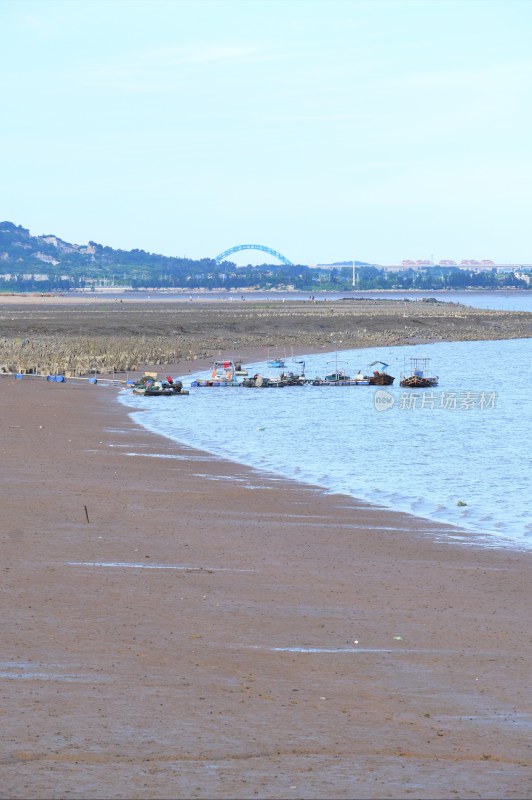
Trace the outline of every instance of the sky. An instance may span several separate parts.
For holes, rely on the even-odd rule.
[[[234,245],[252,243],[271,247],[295,263],[314,264],[354,259],[379,264],[398,264],[404,259],[491,259],[498,263],[532,263],[532,1],[523,0],[0,0],[0,147],[0,218],[28,228],[33,235],[52,234],[81,245],[91,240],[108,246],[192,258],[214,257]],[[240,264],[276,261],[249,249],[230,258]]]

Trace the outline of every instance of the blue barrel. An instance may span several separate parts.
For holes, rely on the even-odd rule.
[[[49,374],[47,377],[47,381],[51,382],[55,382],[56,378],[56,376]]]
[[[56,375],[55,377],[55,381],[61,383],[66,381],[64,380],[66,380],[64,375]]]
[[[20,372],[16,374],[16,379],[22,379],[24,377],[23,373],[20,373]]]
[[[97,379],[93,377],[92,377],[88,379],[88,382],[92,384],[97,384]]]

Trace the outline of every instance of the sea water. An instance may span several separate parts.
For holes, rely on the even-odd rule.
[[[223,388],[191,388],[189,397],[145,398],[124,391],[120,400],[131,407],[133,418],[148,429],[182,443],[269,473],[322,487],[329,492],[365,500],[372,504],[455,526],[457,538],[467,542],[467,531],[475,532],[470,540],[487,546],[532,548],[530,425],[532,405],[531,340],[521,339],[358,349],[304,356],[306,377],[323,376],[338,367],[350,374],[371,372],[370,363],[378,359],[386,363],[396,382],[390,387],[356,386],[310,386],[273,389]],[[410,390],[399,387],[400,374],[410,374],[409,357],[430,358],[428,372],[439,375],[439,385],[432,389]],[[246,365],[250,373],[272,374],[264,361]],[[207,377],[207,372],[184,377],[185,386],[195,377]],[[295,370],[299,367],[288,359],[287,366]]]
[[[462,291],[456,290],[448,291],[368,290],[361,291],[349,290],[339,292],[321,291],[313,296],[313,302],[318,303],[343,299],[364,300],[406,300],[415,302],[430,299],[484,309],[532,312],[532,290],[513,289],[508,291],[500,290],[476,291],[472,290]],[[117,301],[118,297],[151,303],[185,301],[215,302],[219,301],[240,303],[244,300],[248,302],[271,302],[272,300],[284,302],[299,301],[309,301],[308,292],[275,290],[263,291],[255,290],[246,292],[213,290],[206,291],[194,290],[190,292],[166,290],[161,291],[129,290],[122,293],[99,291],[98,298]]]

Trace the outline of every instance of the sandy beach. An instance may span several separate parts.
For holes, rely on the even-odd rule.
[[[529,554],[453,542],[446,527],[261,474],[157,437],[134,424],[112,388],[72,382],[61,384],[2,376],[0,380],[3,581],[1,627],[2,743],[0,797],[17,798],[531,798],[530,698]]]

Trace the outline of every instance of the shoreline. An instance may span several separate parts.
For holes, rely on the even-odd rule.
[[[507,550],[514,550],[526,553],[531,551],[530,543],[523,531],[521,535],[516,530],[506,534],[495,526],[489,529],[485,528],[485,511],[477,516],[483,516],[482,524],[472,519],[469,524],[453,520],[451,506],[447,508],[446,519],[442,513],[439,519],[429,513],[436,513],[434,509],[425,515],[408,507],[409,498],[403,498],[403,506],[387,504],[373,494],[361,491],[349,495],[328,486],[275,471],[273,466],[271,470],[266,469],[266,474],[275,474],[279,479],[291,481],[297,484],[314,487],[318,490],[335,495],[348,497],[356,502],[365,503],[389,512],[404,514],[423,521],[426,526],[432,524],[448,527],[448,539],[456,537],[457,543],[468,546],[470,538],[474,546],[490,547]],[[160,378],[169,373],[182,380],[184,388],[189,388],[192,375],[211,369],[212,361],[205,359],[192,362],[183,361],[163,367],[151,366],[150,369],[158,373]],[[255,361],[265,360],[265,354],[252,349],[246,349],[243,353],[243,358],[238,360],[245,366]],[[327,352],[335,352],[330,348],[325,348],[319,353],[310,353],[300,347],[293,353],[293,357],[307,359],[314,355],[322,355]],[[263,467],[242,461],[235,457],[231,462],[253,470],[263,471]],[[394,386],[385,388],[396,392],[396,397],[406,392],[399,387],[400,377],[398,372],[394,371],[396,378]],[[130,414],[143,411],[134,403],[129,405],[125,398],[122,402]],[[178,445],[197,447],[193,442],[198,438],[192,435],[190,438],[191,444],[168,437],[170,441],[176,441]],[[380,387],[365,387],[360,391],[367,392],[374,391]],[[337,353],[339,358],[350,350],[338,349]],[[198,389],[190,392],[198,391],[202,394],[211,390]],[[377,348],[372,357],[381,357]],[[205,450],[215,457],[219,457],[216,452]],[[161,435],[155,430],[148,428],[156,435]],[[310,370],[307,375],[315,374]],[[345,392],[354,391],[346,388]],[[491,520],[493,525],[498,520]],[[437,391],[444,391],[438,387]],[[222,390],[212,389],[216,392]],[[392,369],[387,370],[392,374]],[[434,507],[438,504],[433,502]]]
[[[530,560],[524,553],[433,540],[423,520],[296,484],[181,446],[134,423],[112,388],[19,381],[1,378],[4,590],[2,687],[4,691],[4,795],[11,797],[171,797],[416,798],[529,797],[530,751],[525,742],[531,714],[527,705]],[[430,530],[449,529],[431,521]]]
[[[472,546],[485,547],[526,553],[530,552],[530,547],[516,538],[505,536],[496,531],[486,532],[473,525],[462,524],[447,520],[437,520],[431,517],[418,514],[408,508],[380,504],[372,498],[335,492],[324,486],[277,473],[247,464],[236,459],[228,459],[230,463],[249,470],[262,472],[266,475],[275,475],[277,479],[312,488],[319,492],[330,493],[334,496],[344,496],[355,502],[363,503],[393,514],[403,514],[416,520],[420,520],[427,526],[433,525],[448,529],[446,538],[468,547],[472,538]],[[209,370],[212,366],[212,359],[203,357],[190,361],[185,359],[176,361],[170,364],[153,364],[144,366],[143,371],[157,373],[160,379],[169,373],[182,381],[187,389],[191,374]],[[102,387],[114,387],[115,381],[123,384],[121,388],[126,389],[126,378],[139,378],[143,372],[139,371],[136,376],[132,373],[117,373],[98,375],[97,382]],[[265,360],[266,356],[261,347],[246,347],[239,355],[238,360],[245,366],[250,362]],[[330,344],[318,353],[310,353],[302,347],[294,349],[291,357],[307,357],[335,351]],[[143,426],[139,421],[141,427],[154,436],[160,436],[177,445],[188,448],[188,444],[173,439]],[[124,401],[118,401],[130,415],[142,411],[138,408]],[[66,381],[82,385],[89,381],[89,376],[70,378]],[[23,376],[23,380],[40,381],[46,380],[46,376],[29,376]],[[207,450],[200,450],[215,459],[225,458]],[[15,374],[2,376],[0,372],[0,382],[4,379],[15,378]],[[350,351],[339,348],[338,354]],[[193,449],[198,449],[194,444]]]
[[[236,458],[230,458],[224,455],[218,455],[215,451],[207,450],[161,433],[149,427],[143,426],[141,421],[135,423],[152,435],[166,439],[179,447],[196,450],[216,460],[226,461],[240,468],[246,469],[270,479],[281,481],[298,486],[306,487],[320,493],[334,497],[344,497],[348,501],[364,505],[386,513],[402,515],[421,522],[426,530],[433,526],[437,531],[437,541],[447,541],[465,547],[479,547],[512,552],[531,553],[532,549],[526,542],[494,530],[480,530],[472,523],[469,527],[465,524],[458,524],[449,520],[435,519],[430,516],[415,512],[407,508],[380,503],[370,497],[333,490],[327,487],[311,481],[289,476],[271,469],[267,469],[244,462]],[[128,414],[142,414],[142,409],[134,405],[129,405],[126,400],[117,400],[124,407]],[[177,378],[187,380],[187,375],[176,375]]]

